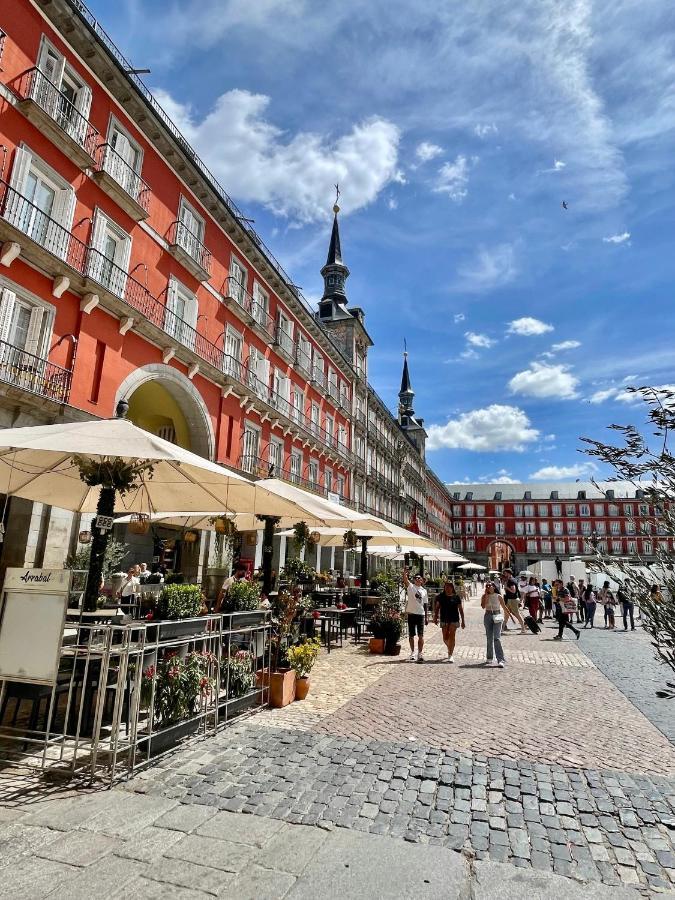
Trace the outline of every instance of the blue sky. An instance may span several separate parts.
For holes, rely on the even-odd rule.
[[[352,273],[347,285],[351,304],[363,307],[375,345],[370,354],[370,381],[395,409],[404,337],[407,341],[416,405],[430,432],[429,461],[445,481],[580,477],[594,472],[579,451],[579,435],[602,437],[609,423],[641,422],[642,410],[625,393],[626,384],[671,384],[675,221],[675,7],[666,0],[639,4],[632,0],[475,0],[343,0],[339,5],[306,0],[126,0],[118,5],[92,0],[91,8],[134,64],[153,68],[147,82],[232,195],[256,219],[256,227],[309,299],[320,297],[334,183],[342,185],[342,252]]]

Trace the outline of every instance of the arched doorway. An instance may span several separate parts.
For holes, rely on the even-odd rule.
[[[203,399],[191,381],[185,376],[170,366],[159,364],[150,364],[135,371],[125,379],[118,389],[116,400],[124,399],[129,402],[129,419],[140,427],[204,457],[214,459],[215,441],[210,415]]]
[[[503,540],[495,540],[488,547],[488,563],[491,570],[501,571],[512,566],[515,561],[515,550],[511,544]]]

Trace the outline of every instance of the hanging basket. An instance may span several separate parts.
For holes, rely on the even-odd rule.
[[[149,532],[150,526],[150,518],[147,514],[139,513],[134,513],[131,517],[128,528],[131,533],[137,535],[145,535]]]
[[[79,531],[78,538],[78,543],[85,545],[91,543],[92,537],[91,531],[87,530]]]
[[[343,537],[344,547],[349,550],[356,549],[358,540],[357,534],[354,530],[350,529],[345,532]]]
[[[191,530],[189,530],[184,533],[183,540],[185,543],[192,544],[196,543],[198,539],[198,532]]]
[[[211,520],[216,534],[230,537],[234,535],[235,531],[235,525],[233,520],[225,516],[214,516]]]
[[[319,532],[317,531],[312,531],[309,537],[311,542],[316,545],[320,542],[321,536]]]

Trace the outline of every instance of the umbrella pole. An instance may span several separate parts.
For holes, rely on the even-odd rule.
[[[361,583],[361,589],[362,597],[366,597],[368,590],[368,558],[367,547],[370,537],[362,536],[361,539],[361,573],[360,577]]]
[[[103,570],[105,554],[110,534],[109,530],[96,527],[94,522],[92,529],[92,538],[89,568],[83,604],[83,611],[88,612],[96,612]],[[97,516],[113,517],[114,512],[116,491],[114,487],[102,486],[100,492],[99,499],[97,505]]]
[[[423,578],[424,574],[424,559],[421,553],[418,557],[419,567],[419,573]]]
[[[262,565],[263,581],[262,590],[265,595],[269,596],[273,586],[272,571],[273,547],[274,530],[280,519],[279,517],[266,515],[260,515],[256,517],[264,523],[262,551]]]

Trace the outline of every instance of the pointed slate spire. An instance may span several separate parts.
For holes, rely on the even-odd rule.
[[[336,202],[333,209],[334,219],[326,264],[321,270],[321,274],[324,279],[324,290],[322,301],[331,300],[338,304],[347,305],[347,297],[345,291],[345,282],[349,274],[349,270],[342,260],[338,216],[340,208]],[[339,189],[336,184],[336,201],[339,195]]]
[[[401,386],[399,393],[399,406],[402,423],[404,418],[409,421],[414,415],[413,401],[414,397],[414,392],[411,385],[408,363],[408,355],[407,350],[404,353],[404,359]]]

